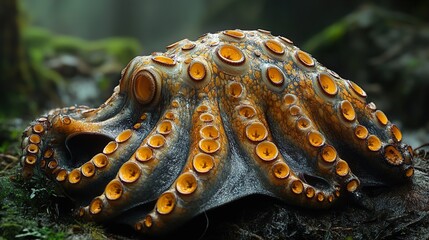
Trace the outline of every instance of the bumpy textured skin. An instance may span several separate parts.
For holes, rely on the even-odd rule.
[[[124,70],[119,84],[110,98],[97,109],[79,106],[53,110],[32,123],[23,133],[23,174],[28,177],[36,170],[57,181],[67,195],[77,203],[76,215],[81,218],[98,222],[115,221],[130,224],[138,231],[150,234],[165,234],[202,212],[251,194],[264,194],[282,199],[286,203],[315,208],[327,208],[349,193],[354,193],[363,184],[395,184],[406,181],[413,175],[412,148],[402,142],[402,134],[373,103],[366,103],[366,93],[354,83],[343,79],[294,46],[291,41],[283,37],[275,37],[265,30],[252,31],[230,30],[212,34],[207,34],[193,42],[185,39],[167,47],[167,52],[134,58]]]

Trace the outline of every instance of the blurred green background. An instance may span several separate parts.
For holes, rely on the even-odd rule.
[[[20,134],[30,121],[52,108],[79,105],[97,106],[107,99],[118,82],[122,68],[136,55],[147,55],[156,51],[164,51],[166,45],[185,38],[194,39],[207,32],[214,32],[227,29],[265,29],[293,40],[297,46],[310,53],[320,62],[346,79],[351,79],[363,87],[368,94],[368,101],[373,101],[387,114],[389,118],[403,129],[409,143],[414,146],[428,140],[429,116],[427,112],[429,101],[429,1],[423,0],[406,1],[402,0],[357,1],[329,0],[284,1],[268,0],[185,0],[181,1],[117,0],[0,0],[0,191],[0,239],[11,237],[60,239],[78,234],[83,238],[103,239],[107,237],[102,230],[82,225],[71,220],[61,220],[71,225],[56,224],[60,213],[51,188],[44,186],[40,180],[28,185],[8,180],[18,176],[17,157],[20,151],[19,142]]]
[[[26,0],[0,0],[0,13],[2,28],[1,37],[0,88],[2,99],[0,103],[0,119],[18,117],[26,120],[31,119],[50,108],[74,105],[98,105],[108,97],[118,80],[120,71],[133,56],[150,54],[155,51],[163,51],[168,44],[184,38],[195,39],[203,33],[231,29],[268,29],[275,35],[282,35],[291,39],[304,50],[309,52],[323,64],[340,74],[344,78],[353,80],[363,86],[370,96],[369,101],[375,101],[392,119],[400,121],[405,127],[414,128],[427,125],[428,118],[424,108],[428,102],[429,78],[429,39],[428,16],[429,3],[423,0],[409,1],[392,0],[378,1],[344,1],[336,0],[318,1],[314,0],[302,1],[217,0],[152,1],[130,0],[125,1],[111,0],[72,1],[42,0],[38,1]]]

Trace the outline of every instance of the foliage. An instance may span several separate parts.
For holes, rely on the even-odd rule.
[[[128,63],[133,57],[141,52],[141,46],[135,39],[129,38],[109,38],[96,41],[88,41],[75,37],[60,35],[55,35],[43,28],[29,27],[23,31],[24,43],[28,48],[33,60],[40,63],[48,57],[53,55],[66,53],[75,55],[79,55],[86,59],[90,58],[94,53],[101,52],[118,60],[120,64],[124,65]]]
[[[22,123],[23,122],[18,119],[9,119],[0,117],[0,153],[13,153],[18,151],[18,144],[17,140],[18,140],[22,132]]]

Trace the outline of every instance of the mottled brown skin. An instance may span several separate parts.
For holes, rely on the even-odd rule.
[[[66,194],[77,203],[77,216],[92,221],[103,222],[110,221],[131,224],[137,231],[152,234],[165,234],[201,212],[251,194],[264,194],[279,198],[287,203],[314,208],[327,208],[345,195],[356,192],[362,184],[395,184],[406,181],[413,175],[412,148],[402,142],[402,134],[373,103],[366,103],[366,93],[353,82],[343,79],[294,46],[291,41],[283,37],[275,37],[265,30],[252,31],[230,30],[200,37],[197,41],[182,40],[167,47],[167,52],[134,58],[124,70],[120,82],[111,98],[98,108],[74,107],[53,110],[32,123],[23,133],[23,175],[32,176],[34,167],[59,183]]]

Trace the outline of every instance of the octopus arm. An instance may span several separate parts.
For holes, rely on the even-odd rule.
[[[402,135],[398,128],[393,124],[389,122],[385,114],[381,111],[376,109],[376,105],[372,103],[366,104],[366,93],[356,84],[351,81],[336,79],[335,74],[329,75],[330,74],[319,73],[311,77],[313,80],[306,81],[305,87],[298,90],[307,101],[302,104],[310,114],[321,131],[325,133],[328,139],[333,140],[332,144],[338,151],[340,156],[347,160],[351,167],[355,172],[359,172],[360,179],[366,184],[387,183],[387,184],[403,180],[397,176],[406,176],[411,168],[411,150],[405,145],[401,143]],[[310,89],[314,89],[314,92],[310,91],[305,91],[305,88]]]
[[[63,187],[64,191],[70,198],[75,199],[77,204],[88,204],[91,199],[97,194],[101,194],[103,190],[98,186],[108,184],[109,178],[113,178],[118,170],[138,146],[154,124],[153,118],[152,114],[142,114],[147,120],[142,124],[144,128],[138,129],[129,129],[124,126],[131,125],[125,122],[131,121],[128,119],[139,119],[141,115],[135,116],[129,112],[133,102],[128,102],[125,107],[120,110],[123,114],[118,114],[114,120],[94,122],[87,125],[81,123],[77,115],[70,114],[65,117],[59,115],[51,122],[55,126],[50,134],[55,137],[58,135],[53,132],[61,132],[66,136],[65,145],[61,146],[57,146],[51,144],[52,155],[49,150],[45,150],[50,156],[46,160],[48,163],[48,167],[58,160],[58,168],[50,174]],[[98,127],[89,128],[92,126],[105,126],[110,123],[112,126],[110,132],[100,131]],[[114,121],[124,123],[117,125],[112,124]],[[69,120],[64,124],[64,118]]]
[[[276,142],[272,134],[262,107],[255,104],[251,97],[246,98],[244,93],[239,96],[232,96],[229,101],[225,103],[226,112],[229,113],[229,120],[232,129],[238,142],[240,142],[243,152],[242,160],[249,160],[245,163],[251,166],[255,169],[259,169],[258,176],[263,180],[265,187],[270,193],[268,194],[282,199],[287,199],[292,203],[302,206],[323,208],[332,205],[339,195],[339,188],[330,182],[326,181],[326,185],[322,187],[314,185],[308,182],[294,169],[289,166],[290,157],[287,152],[281,153],[278,146],[286,144],[283,142]],[[258,193],[267,194],[262,191]],[[300,158],[308,157],[304,155]]]
[[[227,178],[229,171],[228,152],[229,154],[228,142],[218,108],[216,101],[213,100],[203,99],[195,109],[192,119],[192,123],[190,149],[185,165],[180,174],[174,181],[169,188],[160,195],[156,202],[154,209],[134,224],[136,230],[152,235],[160,235],[173,229],[179,226],[191,218],[205,210],[214,207],[209,202],[223,185],[223,181]],[[222,202],[216,198],[216,203]]]
[[[96,154],[102,152],[106,145],[116,137],[121,131],[125,130],[130,121],[140,118],[142,111],[132,111],[137,107],[135,103],[129,99],[129,96],[115,92],[109,100],[98,109],[93,109],[83,106],[76,106],[60,109],[55,109],[48,112],[46,116],[40,118],[33,122],[29,128],[24,132],[23,143],[27,145],[27,149],[24,149],[22,161],[24,168],[24,176],[28,177],[33,175],[34,168],[38,168],[54,179],[63,184],[73,169],[78,169]],[[84,188],[85,182],[80,187],[72,183],[70,192],[73,199],[73,189]],[[32,141],[36,141],[35,147],[28,151],[28,146]],[[80,182],[81,176],[75,172],[76,181]],[[107,115],[115,115],[109,119],[104,119]],[[146,121],[145,125],[154,124],[150,121]],[[27,155],[37,156],[33,159]],[[155,114],[148,114],[151,116]]]
[[[312,119],[311,115],[302,101],[294,95],[288,93],[278,97],[280,109],[275,107],[276,103],[270,103],[268,106],[267,114],[270,121],[268,125],[272,128],[274,139],[281,143],[279,149],[286,159],[287,163],[303,177],[306,182],[323,187],[335,187],[335,196],[339,197],[340,191],[352,192],[356,191],[360,183],[357,177],[353,174],[346,161],[341,159],[330,139],[326,137],[319,125]]]
[[[170,105],[164,112],[155,126],[145,138],[138,142],[132,153],[127,155],[128,159],[122,163],[115,177],[108,183],[101,194],[97,196],[86,206],[81,207],[78,212],[78,215],[86,219],[101,222],[116,219],[133,207],[133,214],[128,214],[126,219],[118,219],[123,222],[128,222],[132,219],[141,214],[135,209],[142,209],[143,212],[146,211],[144,206],[158,197],[162,192],[166,190],[179,173],[180,169],[174,168],[177,165],[183,165],[186,154],[188,150],[187,142],[189,142],[187,131],[190,126],[190,115],[186,105],[180,105],[179,102],[184,102],[183,96],[179,96],[174,99]],[[128,141],[132,136],[137,135],[134,129],[124,137],[120,134],[116,137],[116,141]],[[134,128],[138,128],[141,126],[136,126]]]

